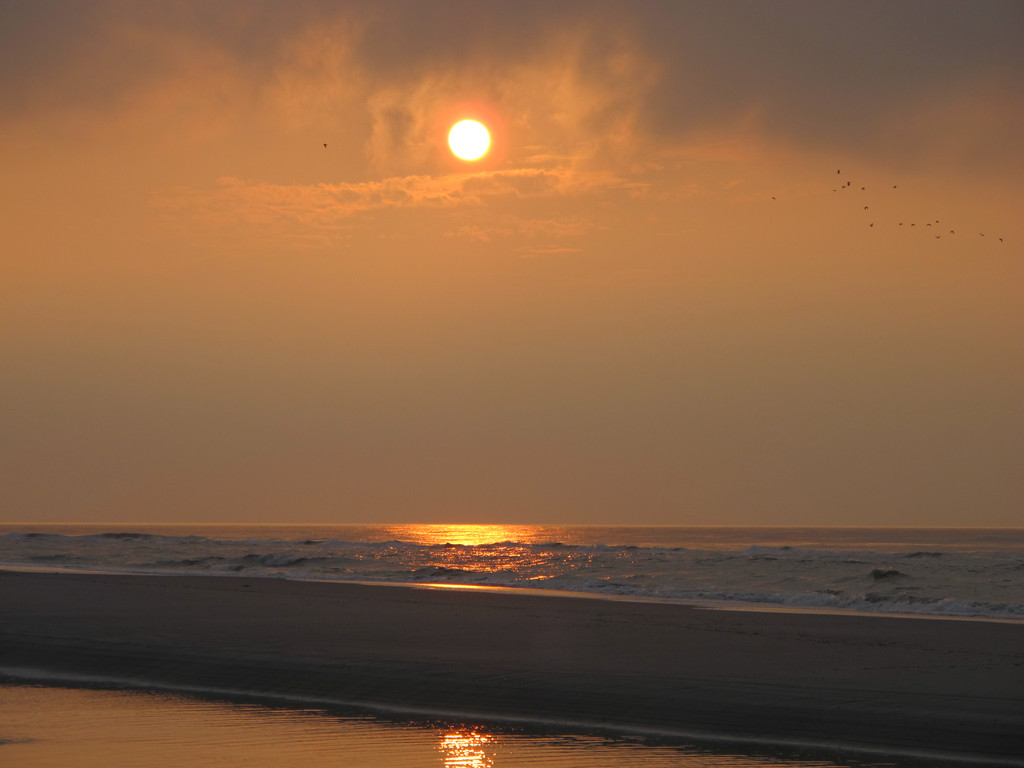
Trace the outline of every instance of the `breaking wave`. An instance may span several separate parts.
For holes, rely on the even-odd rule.
[[[425,543],[400,539],[352,540],[341,526],[322,536],[204,536],[202,528],[183,536],[143,531],[116,531],[79,534],[39,531],[16,531],[0,534],[0,565],[135,573],[243,575],[253,577],[536,588],[630,598],[649,598],[687,602],[879,613],[1024,620],[1024,543],[1005,536],[999,540],[1006,547],[969,550],[936,547],[933,542],[905,549],[793,544],[748,544],[725,538],[709,547],[706,534],[701,546],[681,546],[678,535],[645,544],[565,540],[499,540],[474,544],[446,541]]]

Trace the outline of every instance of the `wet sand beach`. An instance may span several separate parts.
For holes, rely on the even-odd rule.
[[[704,610],[680,605],[471,591],[198,576],[134,576],[0,571],[0,668],[37,668],[60,674],[90,674],[170,687],[194,687],[439,712],[793,743],[867,746],[885,751],[963,754],[1019,765],[1024,754],[1024,624],[866,616]]]

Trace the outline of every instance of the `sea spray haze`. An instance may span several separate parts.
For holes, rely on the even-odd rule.
[[[660,599],[728,606],[814,609],[1024,621],[1024,529],[941,529],[487,526],[401,525],[389,526],[51,526],[25,524],[0,526],[0,566],[163,574],[209,574],[229,576],[527,588],[557,590],[625,598]]]

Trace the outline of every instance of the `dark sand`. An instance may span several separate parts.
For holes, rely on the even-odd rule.
[[[499,593],[233,578],[30,573],[0,571],[0,667],[31,667],[66,673],[87,673],[174,686],[195,686],[449,712],[579,723],[621,729],[638,728],[797,743],[870,746],[895,753],[920,750],[983,757],[1024,766],[1024,625],[884,617],[701,610],[677,605]]]

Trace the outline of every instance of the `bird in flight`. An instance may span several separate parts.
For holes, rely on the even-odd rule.
[[[327,148],[329,144],[325,143],[323,145],[324,148]]]

